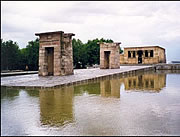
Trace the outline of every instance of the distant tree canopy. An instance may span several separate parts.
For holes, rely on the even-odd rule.
[[[26,48],[22,49],[21,52],[23,60],[23,64],[24,62],[23,66],[26,66],[27,65],[29,70],[38,70],[39,53],[39,39],[34,40],[36,41],[32,41],[28,42],[28,46],[27,44]]]
[[[119,47],[120,49],[119,48],[119,53],[122,54],[123,53],[123,49],[122,51],[121,47]]]
[[[37,39],[33,41],[29,41],[26,47],[27,48],[20,49],[17,43],[11,40],[3,42],[2,38],[1,40],[1,70],[25,70],[26,68],[26,66],[28,66],[28,70],[38,70],[39,50],[39,39]],[[109,39],[106,40],[102,38],[100,39],[96,39],[98,38],[92,40],[88,40],[88,42],[84,44],[81,40],[77,39],[73,39],[72,41],[73,51],[73,63],[75,68],[86,68],[87,66],[91,66],[94,64],[99,64],[100,58],[100,46],[96,43],[101,42],[113,43],[113,40]],[[123,52],[120,47],[120,53],[122,53]]]
[[[14,69],[18,69],[20,58],[21,56],[19,48],[16,42],[11,41],[11,40],[4,42],[3,41],[1,38],[1,69],[9,69],[13,70]]]
[[[27,48],[19,49],[18,43],[14,42],[11,40],[4,42],[1,38],[1,70],[25,70],[26,66],[28,66],[29,70],[38,70],[39,46],[39,40],[37,39],[34,41],[30,41],[26,47]]]

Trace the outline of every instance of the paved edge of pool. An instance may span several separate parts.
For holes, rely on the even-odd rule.
[[[59,84],[51,86],[46,86],[48,87],[44,86],[8,86],[2,85],[1,87],[13,88],[24,89],[36,89],[36,88],[38,89],[51,88],[49,89],[53,88],[66,87],[64,86],[76,85],[85,83],[90,82],[94,82],[99,80],[108,79],[106,78],[120,77],[124,77],[130,74],[135,74],[139,72],[150,71],[150,70],[154,70],[154,67],[153,66],[149,66],[145,68],[140,68],[132,70],[130,70],[122,72],[108,74],[92,77],[94,78],[88,78],[81,80],[76,80],[74,81],[61,84]]]
[[[108,74],[100,75],[101,76],[96,76],[92,78],[88,78],[80,80],[76,80],[71,82],[64,83],[51,86],[11,86],[7,85],[9,86],[2,85],[1,87],[11,88],[26,89],[36,89],[36,88],[38,89],[51,88],[49,89],[53,88],[57,88],[73,85],[82,84],[84,83],[97,81],[102,79],[102,80],[104,79],[116,77],[124,77],[129,75],[130,74],[135,74],[139,72],[142,72],[156,70],[180,70],[180,64],[158,64],[154,65],[148,66],[144,68],[139,68],[132,70],[127,70],[127,71]]]

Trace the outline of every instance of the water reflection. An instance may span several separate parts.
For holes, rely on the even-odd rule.
[[[102,97],[113,97],[120,98],[120,86],[122,82],[122,81],[117,79],[113,79],[111,80],[104,80],[100,82],[100,88],[101,92],[100,92]]]
[[[139,91],[143,92],[156,93],[160,92],[166,85],[166,74],[164,73],[159,72],[159,73],[152,72],[150,73],[143,73],[141,74],[128,76],[124,78],[113,78],[109,79],[101,80],[95,83],[91,83],[80,85],[75,86],[74,89],[76,95],[78,94],[82,95],[84,93],[100,95],[103,97],[111,97],[120,98],[120,89],[121,85],[124,85],[125,91],[128,92],[135,92]]]
[[[73,96],[74,88],[72,87],[63,87],[65,88],[57,89],[51,89],[47,90],[47,89],[42,90],[42,88],[39,92],[40,98],[40,120],[43,125],[57,126],[61,126],[67,123],[69,123],[73,121]]]
[[[37,89],[26,89],[27,94],[32,97],[39,97],[39,90]]]
[[[178,75],[164,73],[159,71],[155,73],[153,72],[146,73],[143,72],[136,75],[132,74],[128,77],[122,78],[114,77],[116,78],[104,78],[104,80],[96,81],[90,83],[54,89],[23,89],[7,88],[1,87],[1,117],[2,135],[133,135],[174,135],[179,134],[179,124],[180,120],[179,115],[180,114],[179,107],[180,101],[179,97],[180,89],[178,81],[180,72],[178,72]],[[127,94],[126,91],[130,92],[143,91],[138,94]],[[155,93],[160,93],[158,94],[143,94],[146,92]]]
[[[10,88],[2,87],[1,88],[1,99],[8,98],[6,99],[14,100],[15,98],[15,97],[19,96],[19,89]]]
[[[85,92],[89,94],[96,94],[96,95],[100,94],[100,82],[94,82],[92,83],[91,83],[79,85],[74,86],[74,94],[77,95],[81,95]]]
[[[75,95],[83,95],[81,94],[86,93],[90,95],[93,94],[97,95],[101,95],[103,97],[114,97],[119,98],[120,96],[120,85],[122,82],[122,80],[118,79],[120,80],[114,79],[110,79],[112,80],[102,80],[97,82],[85,84],[79,85],[74,86],[74,91]]]
[[[124,82],[125,90],[128,91],[138,91],[155,92],[160,92],[162,88],[166,86],[166,74],[144,74],[142,75],[132,76],[125,78],[124,77]]]
[[[82,94],[86,93],[90,95],[99,95],[102,97],[107,97],[120,98],[120,90],[121,85],[124,85],[125,91],[133,92],[136,91],[144,91],[153,93],[160,92],[162,88],[166,86],[166,74],[164,73],[154,73],[150,72],[152,73],[143,74],[139,74],[134,76],[130,76],[123,78],[111,78],[94,82],[86,84],[84,84],[73,86],[69,86],[61,88],[55,89],[57,88],[51,89],[27,89],[25,90],[27,94],[31,97],[34,97],[39,98],[40,116],[40,121],[42,125],[57,126],[62,126],[68,123],[70,123],[74,122],[74,112],[73,108],[74,104],[73,100],[75,95],[76,96],[78,95],[82,96]],[[1,99],[6,98],[14,99],[15,97],[20,95],[19,94],[20,90],[16,89],[9,89],[1,87]]]

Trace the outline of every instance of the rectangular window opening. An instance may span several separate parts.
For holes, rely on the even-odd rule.
[[[133,58],[135,58],[135,51],[133,51]]]
[[[148,57],[148,52],[149,51],[145,50],[145,57]]]
[[[153,50],[150,50],[150,57],[153,57]]]
[[[131,58],[131,53],[132,52],[128,51],[128,58]]]

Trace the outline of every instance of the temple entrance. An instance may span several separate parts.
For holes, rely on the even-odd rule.
[[[54,68],[54,48],[52,47],[47,47],[49,48],[45,48],[45,49],[47,53],[47,63],[48,75],[53,75],[54,70],[53,72]]]
[[[109,69],[110,67],[109,68],[110,60],[110,51],[104,51],[104,63],[105,69]]]
[[[142,50],[138,50],[137,52],[138,56],[138,64],[142,64],[142,59],[143,51]]]

